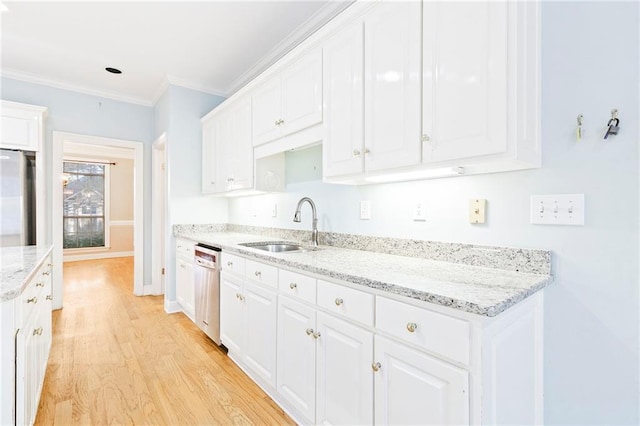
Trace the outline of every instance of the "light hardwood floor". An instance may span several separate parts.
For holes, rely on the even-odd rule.
[[[132,293],[133,262],[132,257],[94,261],[71,262],[64,265],[64,309],[53,312],[53,342],[36,424],[151,424],[155,425],[170,424],[295,424],[292,420],[182,313],[169,315],[163,311],[163,296],[134,297]]]

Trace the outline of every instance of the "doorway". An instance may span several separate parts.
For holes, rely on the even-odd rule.
[[[51,222],[53,250],[52,252],[53,262],[53,309],[60,309],[63,305],[63,271],[62,267],[63,261],[63,166],[65,146],[73,146],[76,152],[90,152],[94,154],[101,151],[113,151],[128,152],[133,162],[133,256],[134,260],[133,283],[133,294],[138,295],[144,295],[143,270],[143,171],[143,146],[141,142],[130,141],[53,131],[52,180],[52,203]]]

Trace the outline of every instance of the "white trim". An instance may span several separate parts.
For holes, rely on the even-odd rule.
[[[70,255],[66,254],[63,255],[63,262],[90,260],[104,259],[111,258],[130,257],[134,256],[134,251],[128,251],[126,252],[98,252],[82,254],[74,254]]]
[[[86,150],[86,144],[80,144],[73,142],[65,142],[64,149],[65,157],[82,156],[79,158],[89,161],[97,157],[103,157],[111,159],[134,159],[134,152],[129,148],[106,147],[100,146],[91,147],[91,152],[89,155]]]
[[[167,75],[166,78],[168,85],[172,85],[213,95],[223,97],[225,98],[229,96],[228,92],[215,89],[211,87],[171,75]]]
[[[167,77],[165,76],[155,91],[154,94],[152,98],[152,103],[154,107],[169,87],[169,83]]]
[[[153,294],[157,295],[164,294],[165,290],[167,275],[167,270],[166,259],[168,259],[166,247],[170,237],[170,230],[167,226],[167,163],[167,133],[162,133],[158,139],[152,143],[152,210],[154,213],[152,216],[152,262],[151,285],[145,286],[145,294]],[[165,271],[164,278],[162,272],[163,267]]]
[[[169,314],[177,313],[183,311],[182,307],[181,307],[177,301],[170,301],[165,299],[164,308],[165,312]]]
[[[109,223],[110,226],[134,226],[135,224],[134,220],[111,220]]]
[[[52,209],[51,213],[53,249],[52,253],[53,267],[53,284],[52,288],[54,309],[63,308],[63,274],[62,265],[63,261],[62,244],[62,186],[61,181],[64,143],[69,142],[134,149],[134,279],[133,294],[142,295],[144,290],[143,273],[144,251],[144,208],[143,199],[144,189],[143,185],[144,179],[144,146],[142,142],[123,140],[53,131],[52,161],[50,182],[52,198]]]
[[[75,92],[114,100],[148,107],[152,107],[153,103],[148,100],[139,98],[116,92],[95,89],[84,86],[81,86],[61,81],[15,70],[5,69],[0,70],[0,76],[12,79],[46,86]]]

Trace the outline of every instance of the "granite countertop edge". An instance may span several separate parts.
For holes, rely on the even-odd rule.
[[[497,303],[489,305],[483,305],[459,298],[449,297],[422,290],[411,288],[395,283],[368,278],[355,274],[351,274],[312,265],[298,261],[293,258],[283,258],[266,252],[262,253],[255,249],[241,247],[237,244],[223,243],[206,235],[204,239],[202,234],[176,233],[176,237],[214,246],[230,253],[238,254],[264,261],[271,264],[288,267],[367,287],[402,296],[423,301],[482,316],[493,317],[505,311],[553,282],[553,275],[542,275],[527,273],[516,273],[523,276],[535,277],[535,283],[525,288],[519,289],[513,294]],[[245,234],[247,241],[242,242],[266,241],[271,239],[262,236]],[[322,249],[352,251],[354,249],[344,249],[330,246]],[[487,271],[493,268],[467,266],[471,268]],[[393,256],[379,253],[370,252],[383,256]],[[496,275],[505,271],[495,270]],[[225,234],[221,232],[211,234]],[[455,264],[451,266],[460,266]]]
[[[47,245],[45,246],[31,246],[9,247],[0,247],[0,253],[4,256],[5,249],[15,251],[19,249],[28,250],[35,252],[36,257],[28,263],[29,268],[20,269],[16,271],[7,270],[13,265],[5,266],[3,261],[0,267],[0,275],[3,281],[0,287],[0,303],[12,300],[20,296],[46,257],[51,253],[53,245]],[[23,258],[22,264],[26,263]],[[24,258],[25,254],[20,256]],[[11,276],[7,277],[8,273]]]

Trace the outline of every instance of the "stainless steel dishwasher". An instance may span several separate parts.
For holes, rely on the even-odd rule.
[[[196,323],[216,344],[220,345],[220,278],[219,261],[220,249],[202,244],[196,244],[194,248],[195,314]]]

